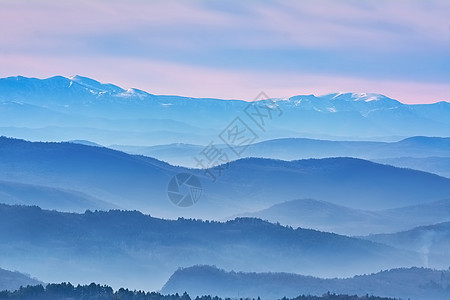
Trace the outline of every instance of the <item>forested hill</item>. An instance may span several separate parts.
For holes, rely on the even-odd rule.
[[[92,283],[89,285],[82,285],[74,286],[69,283],[62,283],[60,284],[49,284],[46,286],[41,285],[22,287],[18,290],[13,292],[5,291],[0,292],[0,299],[42,300],[54,299],[61,300],[120,300],[192,300],[190,296],[186,293],[182,294],[165,295],[155,292],[133,291],[122,288],[114,292],[111,287]],[[302,295],[291,299],[285,298],[281,300],[371,300],[394,300],[394,298],[385,298],[373,296],[362,297],[346,295],[339,295],[327,293],[322,296],[310,296]],[[230,300],[229,298],[223,299],[216,296],[206,295],[201,297],[196,297],[195,300]],[[247,298],[246,300],[251,300]]]
[[[418,254],[361,239],[307,229],[294,229],[252,218],[238,218],[225,222],[218,222],[183,219],[168,220],[151,217],[136,211],[88,211],[82,214],[57,212],[26,206],[12,206],[0,204],[0,252],[9,258],[3,267],[11,269],[33,270],[33,275],[46,282],[70,281],[84,283],[99,280],[116,288],[123,286],[135,289],[159,289],[177,268],[201,264],[243,271],[301,273],[308,269],[308,275],[323,277],[343,277],[397,267],[416,265],[421,262]]]

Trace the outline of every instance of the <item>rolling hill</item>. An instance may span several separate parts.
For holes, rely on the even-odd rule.
[[[450,199],[446,199],[429,203],[386,210],[381,210],[373,211],[354,209],[324,201],[309,199],[298,199],[280,203],[259,211],[239,214],[238,217],[257,217],[274,223],[278,222],[283,225],[287,225],[295,227],[310,228],[318,230],[348,235],[364,235],[380,233],[394,232],[406,230],[419,226],[427,225],[450,220]]]
[[[106,210],[116,208],[118,207],[112,204],[94,198],[80,192],[48,187],[10,182],[0,181],[0,203],[10,204],[35,205],[45,209],[54,209],[59,211],[72,212],[83,212],[87,209],[94,210]]]
[[[419,268],[397,269],[343,279],[324,279],[308,276],[284,273],[258,273],[228,272],[211,266],[196,266],[177,270],[171,277],[162,289],[162,293],[180,293],[187,291],[191,296],[200,295],[215,294],[222,297],[241,298],[255,298],[259,296],[263,299],[275,299],[283,297],[293,297],[300,294],[322,295],[328,292],[363,296],[368,295],[376,295],[401,299],[420,300],[424,299],[435,300],[447,300],[450,290],[450,270],[443,271]]]
[[[212,168],[211,173],[216,175],[216,182],[205,170],[176,167],[152,158],[131,155],[106,148],[94,147],[72,143],[42,143],[4,138],[0,138],[0,180],[77,191],[116,206],[128,209],[136,209],[158,216],[175,218],[179,216],[209,218],[222,218],[248,211],[257,211],[288,200],[305,198],[324,199],[333,203],[358,209],[388,209],[432,202],[450,197],[450,179],[423,172],[383,165],[363,160],[350,158],[335,158],[302,160],[289,162],[276,160],[254,158],[237,160],[226,165],[219,176],[218,170]],[[202,198],[195,206],[183,209],[176,207],[167,199],[167,186],[173,175],[184,172],[191,172],[199,177],[203,188]]]
[[[302,138],[289,138],[270,140],[253,144],[246,148],[240,147],[237,151],[242,153],[239,157],[244,158],[254,157],[287,160],[294,160],[314,158],[341,157],[351,157],[365,159],[380,163],[399,167],[415,169],[437,174],[441,176],[450,177],[450,138],[424,137],[417,136],[394,142],[350,141],[319,140]],[[199,145],[176,143],[167,145],[149,146],[110,145],[110,148],[133,154],[138,154],[153,157],[171,164],[189,167],[195,167],[197,163],[194,158],[206,147]],[[225,144],[216,146],[230,157],[234,157],[233,153]]]
[[[372,161],[379,163],[384,164],[392,165],[398,167],[414,169],[436,174],[445,177],[450,178],[450,157],[427,157],[423,158],[411,157],[397,157],[395,158],[373,159]]]
[[[0,268],[0,291],[8,290],[9,291],[13,291],[21,287],[22,286],[24,287],[28,285],[35,285],[42,284],[42,282],[36,279],[32,278],[28,275],[16,271],[14,272],[10,271]]]
[[[363,238],[373,241],[383,243],[401,249],[406,249],[415,251],[421,254],[425,265],[429,263],[430,256],[438,257],[443,263],[447,263],[450,267],[450,222],[444,222],[432,225],[422,226],[405,231],[387,234],[376,234],[367,236]]]
[[[43,210],[37,207],[0,205],[0,264],[6,268],[16,268],[22,270],[33,270],[34,275],[47,282],[67,281],[85,284],[95,280],[117,287],[125,286],[138,289],[158,289],[176,268],[200,264],[206,264],[246,271],[269,272],[294,272],[326,277],[349,276],[395,267],[405,267],[420,264],[420,256],[415,253],[397,249],[370,241],[306,229],[294,229],[250,218],[240,218],[222,223],[218,222],[183,219],[173,220],[158,219],[135,211],[84,212],[80,214]]]

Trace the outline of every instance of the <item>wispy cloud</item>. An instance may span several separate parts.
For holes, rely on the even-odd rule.
[[[104,81],[110,81],[127,86],[136,86],[150,92],[233,98],[246,98],[260,90],[273,91],[275,97],[303,93],[323,93],[345,91],[361,91],[380,92],[407,102],[450,100],[450,20],[450,4],[446,1],[350,1],[292,1],[288,0],[254,1],[57,1],[43,0],[37,1],[5,0],[0,3],[0,76],[7,76],[19,74],[40,77],[80,73]]]

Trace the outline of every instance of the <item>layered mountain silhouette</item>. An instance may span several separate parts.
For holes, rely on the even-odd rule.
[[[369,138],[395,136],[450,136],[448,116],[450,112],[450,103],[445,102],[423,105],[407,105],[382,95],[346,93],[320,96],[308,95],[300,95],[284,99],[272,98],[268,104],[263,100],[252,104],[241,100],[200,99],[176,96],[153,95],[137,89],[126,90],[111,84],[103,84],[92,79],[79,76],[68,78],[58,76],[45,79],[28,78],[19,76],[0,79],[0,129],[1,134],[33,140],[64,140],[85,139],[105,145],[119,144],[126,145],[156,145],[180,142],[205,145],[217,137],[224,128],[236,117],[241,117],[261,138],[268,139],[286,137],[311,137],[315,138],[338,137]],[[268,117],[267,107],[277,109]],[[262,94],[260,98],[267,97]]]
[[[268,99],[262,92],[254,102],[151,94],[135,88],[126,89],[80,76],[41,79],[18,77],[0,78],[0,267],[28,272],[47,282],[104,283],[117,287],[148,290],[162,288],[167,293],[188,291],[193,295],[211,294],[226,297],[295,297],[301,294],[321,295],[327,292],[432,300],[447,299],[450,292],[449,256],[450,188],[450,102],[409,106],[380,94],[339,93],[320,96],[308,95]],[[0,269],[0,288],[15,289],[20,285],[39,283],[24,275]],[[205,152],[206,144],[226,155],[227,160],[203,168],[195,158]],[[248,136],[236,136],[243,129]],[[179,182],[188,182],[190,187],[182,186]]]
[[[1,264],[6,268],[16,268],[22,270],[33,270],[33,275],[47,282],[69,281],[73,283],[83,283],[95,280],[118,287],[158,289],[176,268],[200,264],[215,265],[219,267],[246,271],[269,272],[293,272],[325,277],[350,276],[389,268],[413,266],[421,263],[420,255],[410,251],[401,250],[371,241],[307,229],[293,229],[251,218],[238,218],[224,223],[186,219],[170,220],[159,219],[134,211],[87,212],[83,214],[65,213],[24,206],[12,206],[1,204],[0,211]]]
[[[51,209],[55,209],[60,211],[75,212],[83,212],[87,209],[96,210],[105,210],[117,208],[117,206],[107,202],[96,199],[90,196],[77,191],[66,190],[57,188],[3,181],[0,181],[0,199],[1,203],[10,204],[36,205],[42,208]]]
[[[450,220],[450,199],[441,200],[429,203],[392,209],[371,211],[367,210],[354,209],[324,201],[309,199],[298,199],[280,203],[259,211],[240,214],[239,216],[255,217],[270,221],[274,223],[278,222],[282,224],[295,227],[312,228],[323,231],[333,232],[348,235],[365,235],[371,233],[382,233],[402,231],[416,227]]]
[[[212,169],[210,173],[216,174],[216,182],[205,170],[176,167],[154,159],[142,156],[135,156],[106,148],[89,146],[72,143],[43,143],[4,138],[0,138],[0,180],[81,192],[114,206],[127,209],[138,209],[156,216],[175,217],[182,215],[189,217],[216,218],[223,218],[240,213],[260,210],[292,199],[311,198],[357,209],[380,210],[428,203],[448,198],[450,194],[450,179],[423,172],[378,164],[360,159],[344,158],[311,159],[288,162],[279,160],[252,158],[232,162],[221,170]],[[169,181],[174,175],[185,172],[192,173],[200,179],[203,190],[202,197],[196,205],[182,210],[169,202],[167,191]],[[32,203],[29,196],[25,195],[24,203]]]
[[[343,279],[325,279],[286,273],[257,273],[229,272],[210,266],[195,266],[179,269],[174,273],[162,289],[162,293],[178,293],[186,291],[191,295],[200,295],[215,294],[223,297],[240,298],[251,297],[255,298],[259,296],[263,299],[274,299],[302,294],[319,296],[329,292],[363,296],[368,295],[376,295],[401,299],[420,300],[424,299],[437,300],[447,300],[450,290],[450,271],[419,268],[397,269]]]
[[[240,158],[253,157],[292,160],[315,158],[340,157],[350,157],[366,159],[384,164],[420,170],[437,174],[446,177],[450,177],[450,138],[424,137],[417,136],[395,142],[349,141],[318,140],[301,138],[290,138],[270,140],[253,144],[246,148],[241,147],[237,150],[242,153]],[[198,164],[194,158],[205,148],[204,146],[178,143],[165,145],[151,146],[140,146],[110,145],[111,148],[133,154],[139,154],[156,158],[167,162],[173,165],[180,165],[190,167],[194,167]],[[230,157],[233,157],[233,152],[228,146],[223,144],[216,146]]]
[[[450,157],[427,157],[423,158],[411,157],[399,157],[397,158],[373,159],[372,161],[384,164],[392,165],[398,167],[414,169],[432,173],[445,177],[450,178]]]
[[[439,260],[450,265],[450,252],[448,251],[450,248],[450,222],[445,222],[432,225],[422,226],[405,231],[395,233],[370,235],[364,238],[370,240],[387,244],[400,249],[406,249],[416,251],[422,255],[424,263],[427,264],[430,256],[439,257]]]

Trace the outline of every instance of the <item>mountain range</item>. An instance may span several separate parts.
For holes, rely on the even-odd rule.
[[[394,142],[352,141],[337,141],[300,138],[288,138],[271,140],[255,143],[245,148],[237,148],[241,158],[252,157],[269,158],[287,160],[293,160],[313,158],[342,157],[350,157],[359,158],[396,166],[416,169],[437,174],[446,177],[450,177],[450,138],[424,137],[416,136]],[[196,167],[197,163],[194,159],[206,146],[177,143],[168,145],[148,146],[137,146],[113,145],[108,147],[132,154],[138,154],[153,157],[171,164],[189,167]],[[233,157],[233,152],[227,145],[216,145],[222,152],[227,153],[228,157]]]
[[[446,102],[418,105],[408,105],[379,94],[366,94],[344,93],[320,96],[308,95],[298,95],[286,99],[272,98],[268,101],[263,93],[259,95],[260,101],[250,102],[239,100],[202,99],[178,96],[155,95],[136,89],[124,89],[112,84],[103,84],[87,77],[76,76],[68,78],[58,76],[45,79],[18,77],[0,78],[0,134],[33,140],[57,141],[83,139],[105,145],[115,144],[145,146],[175,143],[186,143],[206,145],[220,134],[237,116],[250,127],[258,137],[258,140],[290,137],[371,139],[393,137],[407,137],[420,135],[431,136],[450,136],[450,122],[448,118],[450,111],[450,103]]]
[[[117,287],[148,290],[162,289],[165,293],[211,294],[226,297],[295,297],[301,294],[321,295],[327,292],[418,299],[444,300],[450,293],[450,255],[450,102],[409,105],[379,94],[337,93],[319,96],[299,95],[287,98],[270,98],[262,92],[252,101],[156,95],[134,88],[127,89],[80,76],[41,79],[18,76],[0,79],[0,267],[29,273],[47,282],[104,283]],[[179,207],[168,200],[178,193],[171,190],[187,175],[192,175],[199,201],[190,207]],[[0,288],[15,289],[21,284],[40,284],[29,276],[0,269]],[[209,157],[214,154],[226,159],[213,162]],[[180,185],[181,193],[193,190]]]
[[[94,202],[105,207],[115,207],[127,209],[137,209],[156,216],[174,218],[180,216],[210,219],[220,219],[240,213],[257,211],[293,199],[309,198],[326,201],[356,209],[371,210],[390,209],[439,201],[450,197],[450,179],[419,171],[392,167],[354,158],[335,158],[300,160],[290,162],[278,160],[256,158],[242,159],[231,162],[221,170],[210,169],[211,173],[217,178],[215,182],[210,174],[200,169],[189,169],[173,166],[149,157],[131,155],[106,148],[72,143],[52,143],[30,142],[14,139],[0,138],[0,181],[46,187],[67,191],[80,192],[77,196],[86,195],[91,198],[86,200],[86,209],[90,208]],[[196,175],[202,184],[203,195],[196,205],[186,208],[175,207],[168,199],[167,190],[169,181],[174,175],[187,172]],[[17,197],[17,203],[32,203],[29,196],[26,192],[21,200]],[[11,204],[11,197],[4,196]],[[62,208],[63,201],[58,208]]]
[[[117,287],[125,286],[138,289],[159,289],[176,268],[200,264],[205,264],[245,271],[267,272],[271,271],[300,273],[324,277],[351,276],[388,268],[421,265],[421,258],[418,253],[402,250],[367,240],[307,229],[294,229],[251,218],[239,218],[225,222],[205,221],[188,219],[168,220],[155,218],[136,211],[88,211],[82,214],[64,213],[26,206],[11,206],[0,203],[0,263],[4,268],[24,271],[33,270],[33,275],[47,282],[67,281],[86,284],[95,280]],[[430,263],[440,264],[430,257]]]
[[[450,199],[446,199],[428,203],[391,209],[381,210],[366,210],[354,209],[324,201],[309,199],[297,199],[276,204],[268,208],[254,212],[249,212],[236,215],[240,217],[254,217],[263,219],[271,222],[294,227],[311,228],[323,231],[331,232],[348,235],[363,235],[379,233],[394,233],[398,231],[402,231],[417,227],[441,222],[450,221]],[[234,216],[229,219],[237,217]]]

